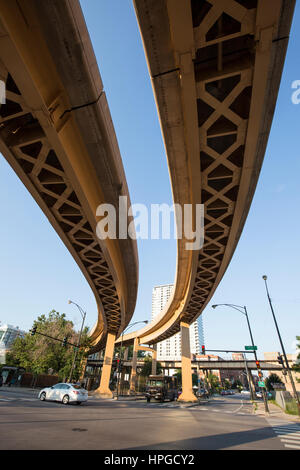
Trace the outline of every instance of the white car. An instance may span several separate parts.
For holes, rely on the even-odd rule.
[[[49,400],[54,401],[59,401],[65,404],[71,403],[73,402],[79,405],[83,402],[88,400],[88,392],[79,385],[75,384],[67,383],[59,383],[53,386],[45,388],[41,390],[38,396],[41,401]]]

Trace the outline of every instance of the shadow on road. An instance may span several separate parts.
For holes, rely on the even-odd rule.
[[[220,450],[251,443],[257,442],[276,437],[275,433],[269,426],[251,430],[225,433],[206,436],[199,436],[199,437],[181,440],[154,444],[147,446],[134,447],[130,450],[211,450]],[[274,449],[274,444],[265,447],[263,450]],[[276,445],[277,449],[280,444],[276,438]],[[259,449],[262,449],[261,445]]]

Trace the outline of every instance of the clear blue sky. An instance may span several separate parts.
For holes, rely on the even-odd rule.
[[[254,199],[240,242],[230,265],[211,302],[203,314],[206,349],[242,349],[250,342],[245,319],[240,313],[223,308],[211,310],[212,303],[232,303],[247,306],[259,357],[266,351],[280,351],[280,346],[265,293],[262,274],[269,275],[269,286],[280,330],[288,353],[295,352],[295,337],[300,334],[300,310],[299,273],[300,259],[298,243],[300,238],[299,207],[300,203],[299,190],[300,157],[299,142],[300,106],[291,103],[292,82],[300,78],[300,8],[297,4],[288,52],[271,133],[263,167]],[[123,160],[132,202],[137,203],[172,203],[171,191],[164,147],[142,44],[131,0],[81,0],[82,6],[102,77]],[[97,319],[96,305],[91,291],[81,272],[39,208],[4,159],[0,158],[0,191],[2,227],[0,233],[0,277],[1,295],[0,322],[12,324],[26,330],[30,328],[36,316],[54,309],[64,313],[80,327],[81,318],[76,308],[67,304],[69,297],[87,310],[87,323],[91,328]],[[152,286],[174,282],[176,260],[176,241],[158,240],[154,241],[139,241],[140,279],[137,306],[132,321],[150,319]]]

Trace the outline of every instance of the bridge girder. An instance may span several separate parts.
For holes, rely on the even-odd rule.
[[[186,239],[178,240],[177,270],[173,295],[161,313],[147,327],[123,337],[123,344],[132,343],[134,337],[138,336],[141,343],[154,344],[172,336],[179,331],[181,322],[191,323],[203,312],[227,269],[243,229],[255,190],[264,156],[279,88],[295,1],[269,0],[256,1],[238,0],[221,1],[217,0],[134,0],[136,11],[157,105],[170,173],[174,204],[204,204],[204,246],[199,250],[187,252],[184,247]]]
[[[9,2],[0,0],[0,77],[6,84],[6,103],[0,108],[0,150],[45,214],[81,269],[94,294],[98,309],[98,320],[91,334],[93,345],[91,352],[96,352],[104,346],[107,332],[118,335],[129,322],[134,310],[137,292],[138,274],[137,246],[135,240],[100,240],[96,234],[97,217],[96,210],[101,203],[111,203],[118,210],[119,196],[127,196],[130,205],[128,189],[117,142],[102,82],[79,2],[63,0],[13,0]]]

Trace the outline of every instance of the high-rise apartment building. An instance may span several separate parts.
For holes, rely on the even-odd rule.
[[[181,334],[180,332],[157,344],[157,360],[181,360]],[[168,285],[157,286],[153,288],[152,295],[152,320],[160,313],[170,298],[173,288],[173,284],[166,284]],[[201,345],[204,345],[203,321],[201,315],[197,320],[190,325],[190,344],[191,354],[201,354]]]
[[[13,325],[3,324],[5,325],[0,325],[0,363],[5,364],[6,354],[9,351],[12,346],[15,339],[20,336],[23,337],[25,336],[26,332],[21,330],[17,327],[11,326]]]

